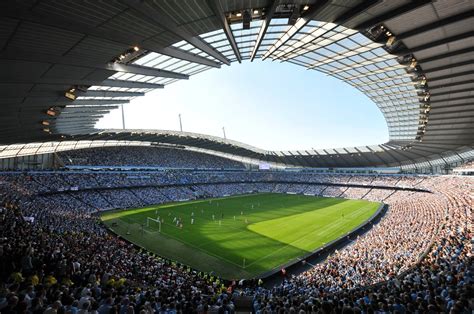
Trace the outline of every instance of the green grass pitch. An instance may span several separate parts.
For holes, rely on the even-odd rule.
[[[337,198],[326,198],[310,196],[266,193],[230,197],[218,199],[193,201],[153,206],[144,208],[105,212],[102,216],[103,222],[116,233],[136,244],[159,255],[188,265],[199,270],[215,274],[228,279],[252,278],[300,257],[349,232],[368,219],[376,212],[380,204],[363,200],[349,200]],[[147,217],[162,220],[160,233],[158,223],[150,220],[147,227]],[[182,221],[182,229],[174,221],[175,217]],[[194,224],[190,223],[194,216]]]

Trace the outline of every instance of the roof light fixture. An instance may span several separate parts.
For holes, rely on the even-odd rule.
[[[52,116],[56,116],[57,114],[57,112],[53,109],[55,108],[51,108],[47,110],[46,113],[47,115]]]
[[[76,89],[74,88],[70,88],[70,89],[66,91],[64,96],[69,99],[75,101],[77,97],[74,92],[75,92]]]
[[[386,44],[386,46],[392,46],[395,41],[395,36],[390,36],[387,41]]]

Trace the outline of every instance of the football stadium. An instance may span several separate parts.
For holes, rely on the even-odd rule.
[[[474,0],[155,0],[20,0],[0,2],[0,176],[0,313],[169,313],[473,313],[474,307],[472,200],[474,173]],[[269,67],[267,86],[251,72],[229,81],[217,75],[230,69],[259,67],[259,63]],[[325,107],[333,106],[332,99],[353,105],[352,112],[342,106],[334,109],[340,133],[317,118]],[[177,105],[180,96],[192,110],[178,116],[176,129],[165,129],[166,110]],[[242,99],[256,108],[247,115],[263,113],[262,124],[238,120]],[[220,112],[232,121],[232,136],[222,126],[222,136],[214,134],[210,125]],[[385,131],[388,140],[360,145],[359,130],[365,127],[374,139]],[[285,123],[275,123],[267,138],[261,139],[262,125],[278,115]],[[216,108],[211,103],[212,95],[236,87]],[[382,130],[371,115],[364,113],[366,107],[381,116]],[[256,96],[244,84],[264,86]],[[298,145],[304,139],[307,147],[288,150],[289,145]],[[293,119],[292,111],[303,112],[305,119]],[[356,117],[357,110],[366,116],[364,122]],[[308,100],[311,108],[299,102],[300,97]],[[322,131],[308,132],[317,123]],[[141,106],[145,99],[157,106]],[[177,92],[166,99],[165,91]],[[190,127],[190,120],[203,128]],[[157,118],[151,126],[144,121]],[[326,99],[318,86],[330,96]]]

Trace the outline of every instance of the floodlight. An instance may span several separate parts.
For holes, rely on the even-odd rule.
[[[395,36],[390,36],[387,41],[386,44],[386,46],[392,46],[395,41]]]
[[[51,108],[47,110],[46,113],[47,115],[52,116],[56,116],[57,114],[56,110],[55,112],[54,109]]]
[[[73,92],[67,91],[65,93],[65,97],[69,99],[74,101],[75,99],[76,101],[76,96]]]

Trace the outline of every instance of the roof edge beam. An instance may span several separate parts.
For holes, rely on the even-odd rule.
[[[130,33],[123,35],[117,32],[98,28],[85,24],[56,16],[33,13],[29,10],[6,10],[0,14],[0,15],[20,20],[25,20],[65,30],[114,42],[131,47],[137,46],[150,52],[154,52],[183,60],[214,67],[220,67],[219,63],[204,57],[199,56],[177,48],[171,47],[164,47],[154,42],[152,42],[134,34]]]
[[[458,50],[451,51],[443,54],[438,54],[431,57],[429,57],[422,59],[417,59],[418,63],[426,63],[439,60],[442,59],[447,58],[458,55],[467,53],[474,52],[474,47],[468,47],[470,48],[466,48]]]
[[[178,79],[189,79],[189,76],[187,75],[175,72],[157,69],[136,65],[129,65],[118,63],[109,62],[105,65],[105,69],[118,72],[126,73],[130,73],[144,75],[149,76],[169,78]]]
[[[463,100],[468,99],[474,99],[474,96],[472,95],[466,95],[468,96],[454,97],[446,99],[436,100],[430,100],[430,103],[443,103],[453,101]]]
[[[81,100],[69,101],[67,100],[54,102],[55,105],[62,104],[69,106],[70,105],[74,106],[89,105],[103,105],[108,104],[106,105],[121,104],[125,104],[129,103],[129,100],[118,100],[110,99],[112,100],[104,99],[95,99],[91,100]]]
[[[466,65],[474,64],[474,60],[466,60],[466,61],[455,63],[445,65],[427,69],[423,68],[423,73],[428,73],[443,70],[450,69]]]
[[[72,85],[95,86],[113,87],[124,88],[156,89],[163,88],[165,86],[161,84],[142,82],[132,81],[111,79],[107,79],[103,81],[88,80],[78,79],[69,79],[63,78],[59,79],[53,78],[26,79],[25,80],[13,79],[4,79],[0,78],[0,84],[4,83],[7,84],[39,84],[62,85],[67,85],[74,86]]]
[[[266,34],[266,32],[278,5],[279,5],[280,0],[274,0],[271,6],[266,10],[266,14],[265,19],[262,24],[254,46],[251,54],[250,61],[252,62],[255,58],[262,42]]]
[[[378,24],[397,17],[401,15],[405,14],[411,11],[415,10],[432,2],[431,0],[422,0],[410,2],[397,8],[393,9],[374,17],[355,26],[354,29],[362,30],[367,29]]]
[[[474,70],[468,70],[470,71],[459,72],[441,76],[435,77],[428,77],[427,79],[429,85],[430,82],[446,79],[463,76],[466,75],[474,74]],[[461,84],[465,83],[463,82],[458,82],[458,85]]]
[[[308,10],[305,15],[299,18],[295,24],[289,28],[287,32],[284,33],[270,49],[266,51],[266,52],[262,58],[264,60],[270,56],[276,51],[283,46],[292,38],[314,18],[318,13],[332,2],[329,0],[320,0]]]
[[[222,6],[220,1],[208,0],[207,2],[218,19],[224,32],[233,51],[239,63],[243,61],[237,44],[231,28],[229,24]]]
[[[178,59],[208,66],[216,68],[220,68],[221,66],[219,63],[203,57],[198,55],[193,54],[181,49],[171,46],[159,49],[159,53],[168,56]]]
[[[441,85],[434,85],[429,84],[429,88],[432,89],[443,88],[456,86],[463,85],[467,84],[474,83],[474,80],[465,80],[467,81],[457,82],[448,83]]]
[[[97,90],[93,90],[81,91],[76,89],[73,93],[76,97],[136,97],[143,96],[146,94],[142,92],[119,91]],[[44,97],[63,96],[65,91],[58,90],[54,91],[39,91],[33,90],[24,94],[24,97],[33,97],[40,98]],[[0,94],[0,98],[11,98],[11,97]]]
[[[153,89],[157,89],[164,88],[164,84],[149,83],[145,82],[141,82],[122,80],[111,79],[107,79],[102,82],[100,82],[97,84],[93,84],[91,85],[102,86],[112,87],[127,88],[138,88]]]
[[[340,25],[345,23],[349,21],[361,13],[376,5],[382,1],[383,0],[366,0],[361,3],[341,14],[341,15],[334,19],[333,23],[336,24]]]
[[[71,116],[73,117],[81,113],[98,113],[96,114],[106,113],[110,110],[119,108],[119,106],[117,105],[110,105],[112,106],[94,107],[90,107],[76,108],[78,107],[69,108],[69,107],[62,110],[61,109],[61,113],[62,117]]]
[[[456,90],[456,89],[443,92],[436,92],[436,88],[435,91],[430,91],[430,94],[432,97],[435,96],[449,95],[454,94],[466,92],[470,92],[474,90],[474,88],[470,87],[472,88],[465,88]]]
[[[206,42],[199,37],[192,35],[175,24],[171,18],[163,14],[152,8],[145,2],[137,0],[118,0],[122,3],[132,9],[146,19],[155,24],[157,24],[164,29],[173,34],[209,55],[222,62],[227,65],[230,65],[230,61],[223,55]]]
[[[27,52],[16,49],[10,49],[0,54],[0,59],[5,60],[17,60],[33,62],[39,62],[53,64],[59,64],[75,66],[103,70],[144,75],[149,76],[170,78],[177,79],[189,79],[189,76],[181,73],[174,72],[136,65],[129,65],[111,62],[103,64],[79,59],[73,57],[61,56],[57,56],[48,54]]]
[[[145,94],[146,93],[139,92],[119,91],[96,90],[95,90],[89,90],[85,92],[76,92],[77,97],[78,96],[87,97],[135,97],[144,96]]]
[[[474,31],[471,31],[467,32],[448,37],[418,46],[410,48],[409,48],[405,51],[413,53],[432,48],[441,45],[460,40],[466,39],[470,37],[474,36]]]
[[[396,39],[401,40],[427,32],[431,30],[439,28],[454,23],[470,18],[474,16],[474,9],[469,11],[463,12],[459,14],[453,15],[443,19],[421,26],[419,26],[411,30],[395,35]]]
[[[357,16],[358,14],[379,3],[382,0],[367,0],[352,8],[342,14],[334,19],[331,23],[341,25],[346,22]],[[316,38],[299,47],[293,51],[289,51],[282,55],[277,56],[284,60],[287,56],[291,54],[301,52],[299,51],[304,50],[307,46],[312,44]],[[331,29],[319,35],[318,39],[333,30]],[[303,53],[303,55],[305,54],[307,53]]]

